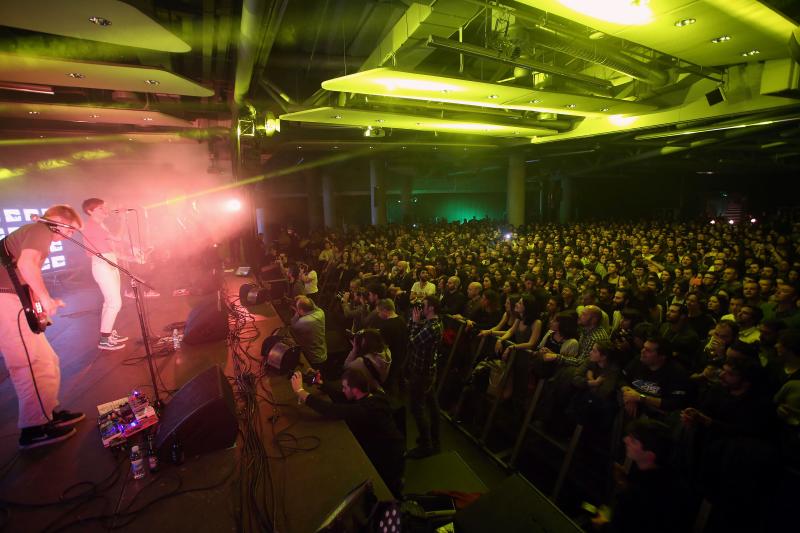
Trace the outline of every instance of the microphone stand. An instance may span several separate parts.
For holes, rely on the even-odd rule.
[[[146,324],[145,313],[142,299],[140,293],[140,284],[153,290],[154,288],[128,270],[103,256],[100,252],[96,252],[88,247],[83,243],[64,233],[59,227],[52,225],[48,225],[51,231],[60,235],[64,238],[72,242],[92,255],[98,258],[129,277],[131,287],[135,297],[137,312],[146,354],[152,385],[154,392],[154,400],[153,407],[159,415],[162,413],[163,403],[160,397],[159,392],[148,330]]]

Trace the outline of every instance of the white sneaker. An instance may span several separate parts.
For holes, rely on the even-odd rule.
[[[126,336],[119,336],[116,330],[112,330],[110,337],[112,341],[116,342],[114,343],[119,343],[127,341],[130,338]]]
[[[101,337],[101,338],[98,344],[98,348],[102,350],[106,350],[110,351],[119,350],[125,347],[125,344],[118,343],[114,341],[111,337]]]

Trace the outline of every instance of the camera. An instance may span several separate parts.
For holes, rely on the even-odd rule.
[[[322,379],[321,378],[321,374],[319,370],[311,369],[302,374],[302,380],[304,384],[309,385],[315,385],[321,383]]]
[[[354,339],[358,339],[364,335],[364,331],[363,329],[361,330],[355,331],[348,329],[345,330],[345,335],[348,340],[348,341],[352,341]]]

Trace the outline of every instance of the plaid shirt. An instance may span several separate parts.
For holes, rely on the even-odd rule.
[[[411,322],[409,329],[409,349],[406,368],[406,374],[410,379],[423,377],[432,378],[436,373],[436,354],[444,333],[442,323],[438,316],[431,319],[418,322]]]
[[[579,340],[578,354],[575,356],[562,356],[561,361],[565,364],[573,366],[578,366],[587,358],[595,343],[601,340],[608,340],[609,336],[607,330],[599,325],[593,330],[584,329],[581,333]]]

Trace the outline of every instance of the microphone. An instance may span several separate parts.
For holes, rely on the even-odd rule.
[[[64,223],[43,217],[36,215],[31,215],[30,220],[34,222],[38,222],[46,224],[46,225],[60,227],[74,230],[76,229],[74,226]]]
[[[113,214],[136,211],[136,209],[131,208],[128,208],[124,209],[118,209],[110,210],[109,212]]]

